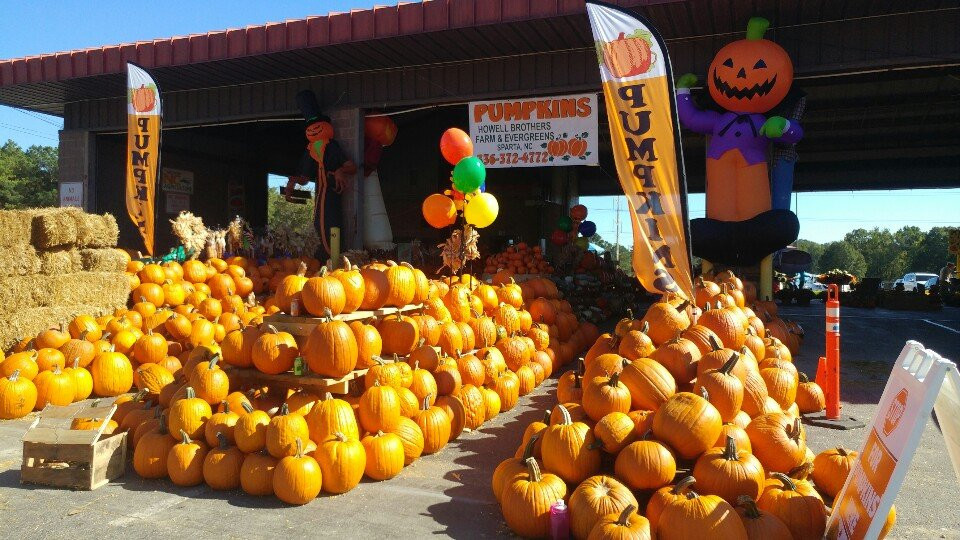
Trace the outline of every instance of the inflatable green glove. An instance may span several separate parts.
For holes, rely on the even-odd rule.
[[[773,116],[768,118],[760,129],[760,134],[772,139],[782,137],[788,126],[788,120],[779,116]]]
[[[687,73],[682,75],[676,80],[675,87],[678,89],[688,89],[692,87],[697,84],[698,78],[693,73]]]

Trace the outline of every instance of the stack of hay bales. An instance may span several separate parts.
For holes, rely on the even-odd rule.
[[[125,305],[129,294],[129,281],[125,273],[126,257],[115,248],[119,233],[116,219],[111,215],[92,215],[75,208],[50,208],[0,212],[0,347],[7,350],[19,340],[68,321],[80,314],[103,315]]]

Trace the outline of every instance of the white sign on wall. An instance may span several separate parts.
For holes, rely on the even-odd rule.
[[[190,195],[179,193],[166,193],[165,208],[166,213],[171,214],[178,214],[182,211],[190,211]]]
[[[474,147],[474,153],[489,168],[589,165],[598,165],[598,94],[580,94],[573,95],[471,102],[469,106],[470,122],[470,134]]]
[[[83,207],[83,182],[65,182],[59,184],[60,206],[63,207]]]
[[[193,194],[194,190],[194,172],[163,167],[160,182],[162,190],[167,192]]]

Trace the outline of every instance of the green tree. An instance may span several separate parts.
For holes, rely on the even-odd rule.
[[[820,257],[819,264],[819,271],[824,272],[833,269],[839,269],[844,270],[858,277],[864,277],[867,270],[867,264],[863,255],[850,243],[846,241],[839,241],[826,244],[823,253]]]
[[[899,252],[893,235],[886,229],[875,228],[871,230],[856,229],[846,234],[844,240],[863,256],[866,266],[865,273],[857,276],[880,277],[884,279],[893,279],[901,276],[904,272],[903,268],[907,261],[900,260],[896,257]],[[827,270],[834,267],[820,269]]]
[[[313,226],[312,221],[313,203],[303,204],[296,204],[287,202],[281,192],[281,188],[273,187],[268,190],[268,226],[274,230],[282,228],[303,234],[308,234]]]
[[[0,208],[9,209],[52,206],[57,205],[58,181],[58,151],[56,147],[44,146],[31,146],[25,151],[12,140],[8,140],[0,149]]]
[[[619,248],[619,268],[625,273],[629,275],[633,275],[632,258],[632,249],[621,245]],[[590,239],[591,243],[597,245],[605,251],[609,251],[612,257],[616,257],[618,246],[605,240],[599,235],[595,235]]]
[[[934,227],[924,235],[923,239],[911,254],[910,268],[914,271],[923,272],[936,272],[950,260],[952,256],[947,252],[948,244],[949,228],[945,227]]]
[[[810,254],[812,260],[810,272],[818,272],[822,271],[819,266],[819,260],[823,253],[824,249],[824,245],[816,242],[804,239],[798,239],[795,244],[797,248]]]

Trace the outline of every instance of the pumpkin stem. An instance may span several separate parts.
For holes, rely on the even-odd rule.
[[[650,328],[649,321],[643,321],[642,324],[640,331],[645,334],[647,334]]]
[[[208,364],[208,370],[213,370],[216,368],[220,358],[220,353],[216,353],[212,355],[210,360]]]
[[[680,304],[675,307],[676,312],[684,311],[690,304],[691,303],[687,300],[683,300]]]
[[[192,442],[187,433],[182,429],[180,429],[179,432],[181,436],[182,444],[189,444]]]
[[[188,399],[192,399],[196,397],[195,391],[193,387],[192,386],[188,386],[185,391],[186,397]]]
[[[298,458],[302,458],[303,456],[303,445],[302,441],[300,437],[296,437],[296,457]]]
[[[708,340],[714,352],[723,348],[719,342],[715,334],[711,333],[708,337]]]
[[[432,394],[433,393],[429,393],[424,396],[424,397],[421,403],[421,410],[425,411],[430,409],[430,404],[429,399]]]
[[[700,393],[702,398],[709,402],[710,400],[710,395],[706,387],[701,386],[700,389]]]
[[[810,462],[805,462],[800,465],[790,470],[788,474],[789,477],[794,478],[798,480],[806,480],[812,472],[813,468],[813,464]]]
[[[525,461],[533,456],[536,441],[540,438],[540,433],[535,433],[537,434],[532,435],[525,446],[524,451],[522,455],[522,460]]]
[[[216,434],[219,444],[219,449],[226,450],[228,447],[228,441],[224,432],[218,431]]]
[[[551,424],[550,423],[550,420],[551,414],[550,410],[546,410],[544,416],[543,423],[547,425]]]
[[[277,334],[278,332],[277,328],[275,326],[268,324],[267,327],[267,332],[271,334]]]
[[[751,519],[759,519],[761,515],[760,511],[754,499],[747,495],[740,495],[736,500],[736,505],[745,509],[746,516]]]
[[[305,262],[301,261],[298,267],[297,274],[297,275],[301,277],[305,276],[305,275],[307,271],[307,266]]]
[[[838,454],[846,458],[849,454],[848,450],[842,447],[839,446],[835,448]]]
[[[9,375],[8,380],[13,381],[17,381],[19,378],[20,374],[20,370],[16,369]]]
[[[289,408],[287,403],[283,403],[280,408],[278,415],[283,416],[288,415],[289,413]]]
[[[635,506],[631,504],[626,507],[621,513],[619,517],[616,522],[619,526],[627,527],[629,523],[629,519],[636,510]]]
[[[227,400],[223,400],[221,403],[223,407],[223,412],[226,414],[230,413],[230,408],[229,403]]]
[[[724,454],[724,459],[731,461],[736,461],[739,459],[737,446],[734,437],[728,435],[726,438],[726,444]]]
[[[746,32],[746,39],[755,41],[758,40],[762,40],[770,24],[769,20],[762,17],[753,17],[749,19]]]
[[[675,495],[687,494],[688,492],[691,493],[692,486],[696,483],[696,479],[692,476],[687,476],[682,479],[671,489],[671,493]],[[696,496],[695,492],[693,495]]]
[[[561,414],[561,420],[560,425],[568,425],[572,424],[572,418],[567,408],[562,405],[556,405]]]
[[[579,389],[582,387],[580,374],[579,374],[575,372],[574,374],[575,380],[574,384],[574,388]]]
[[[334,436],[337,440],[341,442],[345,442],[348,440],[346,436],[343,432],[339,431],[334,432]]]
[[[802,433],[801,430],[802,429],[801,424],[799,417],[798,418],[794,418],[793,422],[788,431],[790,438],[798,441]]]
[[[810,381],[807,375],[803,372],[799,372],[798,374],[800,383],[809,383]]]
[[[540,482],[542,477],[540,469],[537,463],[535,458],[531,457],[525,460],[531,482]]]
[[[782,473],[778,472],[772,472],[771,476],[782,482],[785,490],[792,491],[796,491],[797,486],[794,481],[786,475]]]
[[[254,410],[251,404],[245,401],[243,402],[242,403],[242,407],[245,411],[248,414],[253,412]]]
[[[79,357],[75,357],[72,364],[73,369],[78,369],[79,367],[79,362],[80,358]]]
[[[617,387],[619,383],[620,372],[614,372],[609,378],[608,385],[612,387]]]
[[[725,375],[729,375],[739,360],[740,356],[737,352],[733,351],[731,356],[721,367],[718,371]]]

